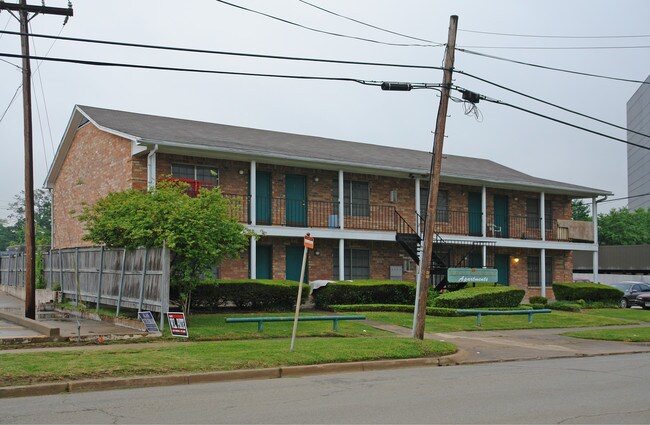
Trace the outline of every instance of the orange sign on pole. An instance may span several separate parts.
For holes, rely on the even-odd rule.
[[[304,238],[304,247],[308,248],[309,249],[314,249],[314,238],[307,234]]]

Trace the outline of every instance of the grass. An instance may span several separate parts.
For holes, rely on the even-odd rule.
[[[627,320],[643,322],[650,322],[650,310],[636,309],[635,308],[625,309],[616,308],[614,309],[594,309],[586,310],[582,313],[589,315],[622,319],[623,320]]]
[[[257,331],[257,323],[225,323],[225,317],[273,317],[278,316],[293,317],[293,313],[256,313],[234,314],[199,314],[191,316],[188,323],[189,339],[198,341],[217,340],[287,338],[291,337],[294,322],[265,322],[261,333]],[[349,337],[372,336],[388,336],[390,333],[373,328],[360,321],[339,321],[337,332],[333,331],[333,324],[330,320],[319,322],[299,322],[297,332],[298,337]],[[163,336],[171,338],[167,325]],[[322,315],[310,313],[301,313],[301,316]]]
[[[637,322],[626,321],[616,318],[570,312],[554,311],[552,313],[538,314],[533,315],[533,323],[529,324],[527,315],[499,316],[482,316],[480,328],[476,326],[476,320],[475,316],[455,317],[448,317],[426,316],[426,332],[446,332],[488,330],[537,329],[582,327],[599,326],[608,326],[626,324],[633,324]],[[413,317],[412,313],[386,312],[359,312],[359,314],[365,314],[369,320],[373,320],[411,328]]]
[[[416,358],[450,354],[456,351],[454,344],[437,341],[424,341],[402,338],[347,338],[343,339],[321,338],[297,340],[294,353],[289,352],[290,340],[252,340],[209,342],[189,342],[182,344],[168,344],[160,347],[72,351],[56,352],[41,352],[0,355],[0,386],[20,385],[81,379],[172,374],[259,368],[368,360]]]
[[[561,335],[578,338],[613,341],[634,342],[650,342],[650,327],[643,327],[639,328],[608,329],[596,330],[592,330],[568,332]]]

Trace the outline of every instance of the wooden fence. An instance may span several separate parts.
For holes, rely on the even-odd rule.
[[[116,315],[122,307],[160,312],[162,318],[169,308],[170,257],[168,248],[164,247],[132,250],[118,249],[107,249],[103,247],[83,247],[51,250],[43,254],[44,277],[48,289],[59,285],[64,298],[76,302],[85,301],[97,304],[116,306]],[[24,287],[24,252],[8,255],[0,256],[0,283],[10,286]]]

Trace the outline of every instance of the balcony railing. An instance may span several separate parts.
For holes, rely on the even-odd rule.
[[[339,228],[339,203],[335,201],[295,200],[283,198],[256,197],[256,225],[323,228]],[[391,231],[404,232],[415,232],[415,226],[407,216],[397,214],[394,206],[365,204],[349,204],[344,205],[344,228],[355,230]],[[538,217],[488,214],[486,237],[499,238],[541,240],[542,219]],[[482,214],[465,211],[439,210],[434,230],[439,234],[473,236],[482,236]],[[249,195],[223,194],[230,202],[232,214],[242,223],[251,223],[251,202]],[[549,241],[570,241],[566,227],[558,226],[558,220],[546,221],[545,232],[545,239]],[[424,219],[420,218],[420,230],[424,231]]]

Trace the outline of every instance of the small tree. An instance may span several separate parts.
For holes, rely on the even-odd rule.
[[[640,208],[632,212],[626,208],[612,209],[608,214],[598,214],[599,243],[603,245],[627,245],[650,244],[650,209],[646,209]]]
[[[213,266],[220,264],[224,258],[234,258],[247,248],[249,239],[253,234],[236,220],[233,209],[239,208],[223,197],[219,188],[201,190],[196,198],[187,195],[188,184],[168,181],[158,183],[157,188],[148,192],[132,190],[112,193],[96,202],[93,206],[85,208],[79,219],[84,223],[87,233],[84,239],[111,247],[123,247],[129,249],[144,247],[161,246],[164,241],[171,251],[171,283],[178,288],[184,312],[188,313],[192,292],[201,276],[209,272]]]
[[[572,219],[578,221],[592,221],[589,206],[581,200],[572,200],[571,207],[572,205]]]

